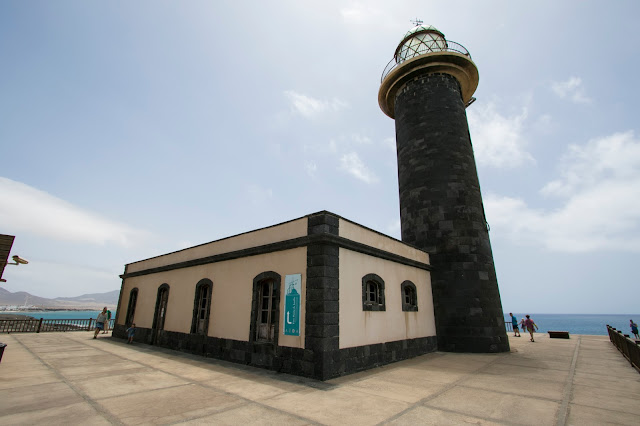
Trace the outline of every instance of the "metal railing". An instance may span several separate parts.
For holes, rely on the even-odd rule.
[[[629,337],[629,335],[624,334],[620,331],[606,325],[610,340],[616,347],[632,365],[637,370],[640,372],[640,340],[634,340]]]
[[[512,322],[510,321],[505,321],[505,327],[507,332],[509,332],[513,331]]]
[[[95,319],[41,319],[0,319],[0,333],[33,332],[38,333],[42,332],[90,331],[95,328]],[[109,320],[109,330],[113,328],[115,319]]]
[[[426,54],[445,52],[453,52],[461,54],[471,59],[471,55],[465,47],[458,43],[448,40],[446,40],[447,46],[443,47],[431,48],[413,57],[423,56],[421,55]],[[381,78],[381,83],[389,73],[396,68],[401,65],[405,60],[404,59],[399,62],[396,61],[396,56],[389,61],[389,62],[383,71]],[[414,58],[407,58],[406,60],[412,59]]]

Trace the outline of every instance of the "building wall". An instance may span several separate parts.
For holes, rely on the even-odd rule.
[[[323,380],[416,356],[437,350],[429,276],[430,270],[428,254],[394,239],[358,225],[325,210],[286,223],[128,265],[125,269],[114,337],[126,338],[125,321],[131,288],[139,289],[135,320],[138,328],[134,340],[215,358]],[[254,279],[269,270],[281,275],[278,334],[276,344],[253,342],[250,336]],[[285,277],[289,274],[302,274],[300,336],[284,336]],[[213,282],[208,335],[191,334],[195,287],[205,277]],[[385,280],[386,310],[382,312],[363,311],[362,278],[368,274],[376,274]],[[165,283],[170,286],[167,311],[163,332],[154,333],[152,327],[158,288]],[[402,312],[401,283],[407,280],[416,284],[418,312]]]
[[[292,239],[305,236],[307,235],[307,217],[303,217],[292,221],[212,242],[198,246],[144,260],[133,263],[127,265],[126,273],[132,273],[147,269],[159,267],[215,255],[273,243]]]
[[[430,277],[429,271],[397,263],[341,248],[339,254],[340,263],[339,274],[340,287],[339,292],[339,349],[409,339],[436,336]],[[362,299],[362,277],[371,273],[378,275],[385,282],[385,311],[364,311]],[[401,283],[406,280],[412,281],[416,285],[418,312],[402,312]]]
[[[138,298],[134,320],[137,327],[152,328],[158,287],[165,283],[170,286],[167,311],[163,330],[189,334],[191,328],[196,284],[203,278],[209,278],[213,284],[208,336],[243,341],[249,341],[253,279],[259,274],[266,271],[273,271],[281,275],[283,285],[280,286],[280,326],[278,344],[286,347],[304,348],[305,325],[305,304],[301,304],[300,329],[300,336],[285,336],[282,331],[285,294],[284,281],[285,275],[301,273],[302,277],[302,288],[301,301],[306,299],[306,281],[307,251],[306,247],[298,248],[226,261],[128,278],[124,280],[122,301],[121,305],[122,315],[118,315],[118,324],[124,325],[131,289],[138,287]]]
[[[429,254],[426,252],[408,245],[392,238],[363,227],[344,218],[340,218],[339,223],[339,236],[357,242],[401,256],[413,260],[428,264],[429,262]]]

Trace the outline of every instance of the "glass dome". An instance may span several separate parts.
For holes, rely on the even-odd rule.
[[[434,27],[430,25],[418,25],[406,33],[397,48],[394,56],[396,63],[400,63],[404,61],[426,53],[447,50],[448,45],[444,35]]]

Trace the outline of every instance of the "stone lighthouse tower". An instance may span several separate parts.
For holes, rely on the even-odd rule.
[[[477,68],[465,47],[449,40],[433,26],[418,25],[405,34],[388,66],[384,70],[378,98],[382,111],[395,120],[398,168],[402,240],[430,253],[433,296],[439,350],[462,352],[503,352],[509,350],[495,269],[465,109],[470,104],[479,80]]]

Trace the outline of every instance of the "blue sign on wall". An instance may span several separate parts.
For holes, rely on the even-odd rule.
[[[300,314],[301,292],[301,274],[285,275],[285,287],[286,291],[285,300],[284,325],[284,335],[300,336]]]

